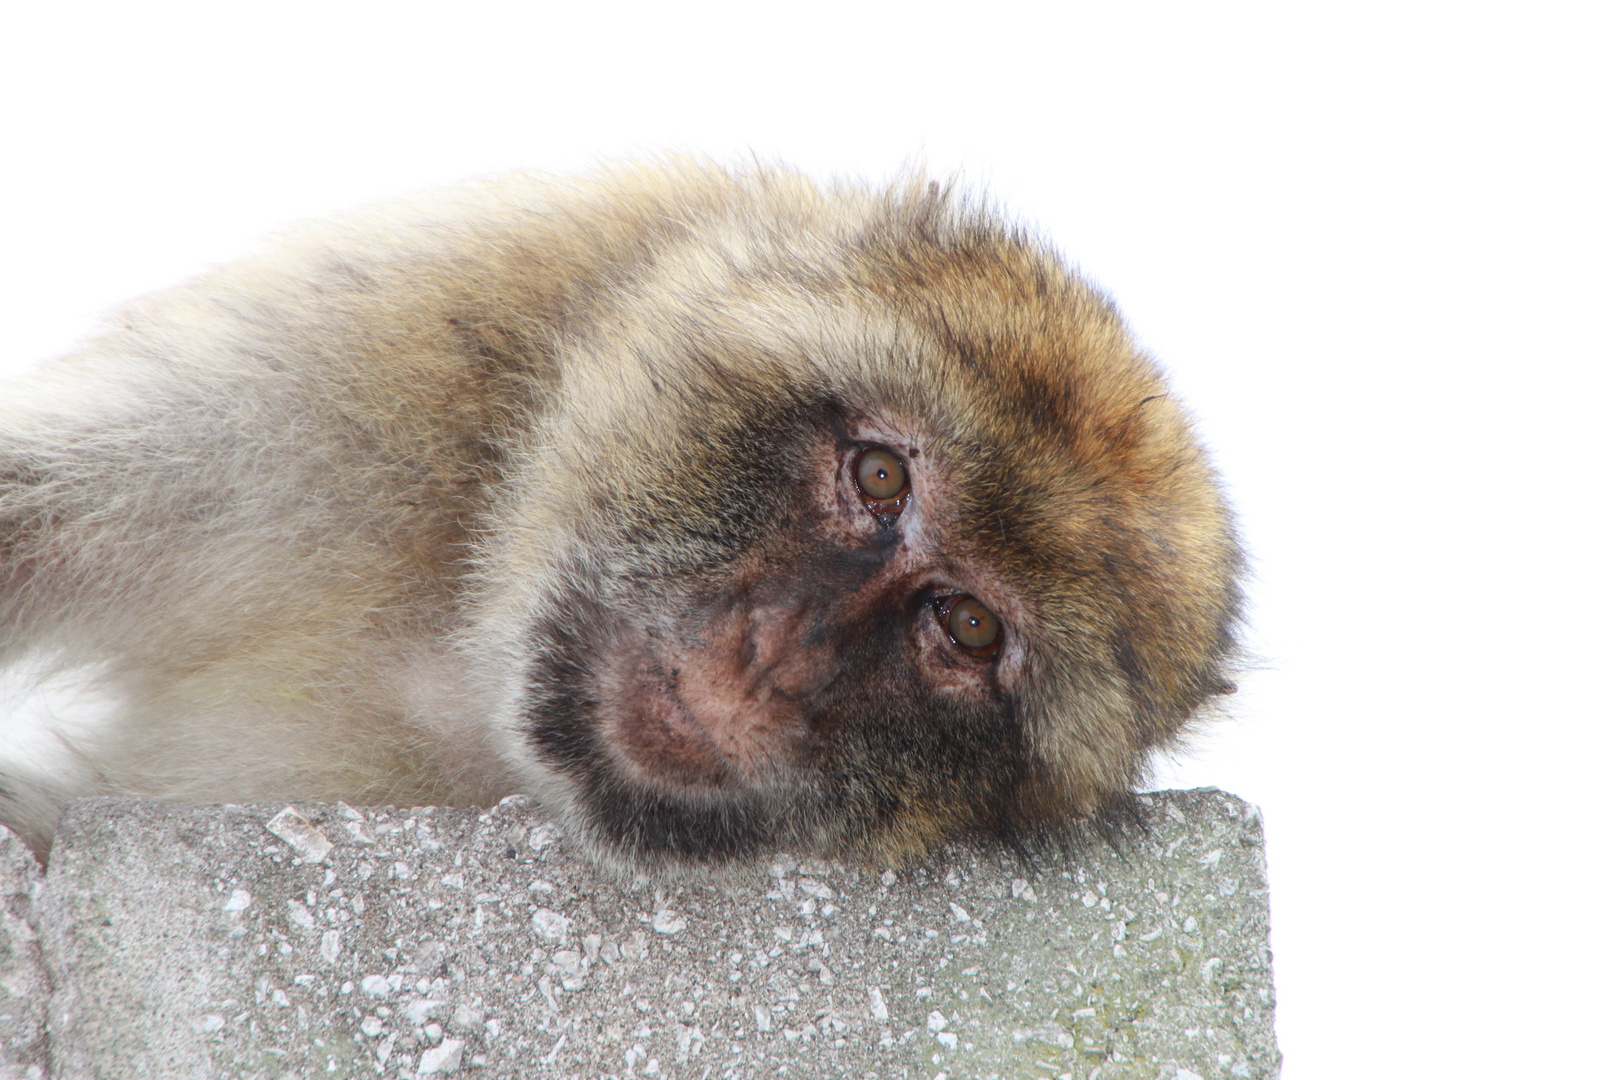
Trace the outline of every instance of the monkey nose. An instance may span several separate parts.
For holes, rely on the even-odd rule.
[[[817,620],[804,604],[760,606],[748,611],[746,621],[746,638],[739,658],[751,697],[760,698],[779,695],[792,699],[803,698],[824,687],[831,678],[826,645],[812,645],[810,632]]]

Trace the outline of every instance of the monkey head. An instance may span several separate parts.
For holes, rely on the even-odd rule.
[[[793,847],[890,863],[917,856],[953,836],[984,835],[1017,843],[1067,822],[1110,813],[1140,777],[1147,753],[1171,742],[1228,676],[1240,559],[1219,488],[1184,414],[1109,304],[1042,247],[919,186],[875,197],[860,215],[811,207],[768,235],[705,225],[728,242],[674,244],[646,266],[636,287],[616,290],[575,341],[553,412],[505,514],[492,562],[528,583],[511,622],[516,757],[538,787],[563,785],[572,826],[611,861],[663,867],[701,866]]]

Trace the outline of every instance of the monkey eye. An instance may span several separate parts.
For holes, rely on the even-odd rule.
[[[972,596],[959,595],[937,599],[935,603],[936,612],[947,634],[956,645],[968,654],[980,659],[991,659],[998,653],[1002,639],[1002,630],[998,619],[984,604]]]
[[[897,455],[886,449],[874,447],[866,450],[857,459],[855,467],[857,485],[868,498],[880,501],[896,499],[907,487],[908,477],[903,463]]]
[[[892,526],[906,503],[910,490],[909,479],[904,463],[896,453],[881,447],[869,447],[854,460],[854,479],[871,512],[886,526]]]

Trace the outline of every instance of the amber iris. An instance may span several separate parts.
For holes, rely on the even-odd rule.
[[[873,500],[884,501],[893,499],[900,495],[907,485],[907,478],[904,464],[897,455],[883,448],[871,448],[862,453],[856,464],[856,481],[864,495]]]
[[[998,618],[982,603],[969,595],[950,599],[942,612],[946,630],[953,642],[972,655],[987,659],[995,654],[1001,641],[1001,629]]]

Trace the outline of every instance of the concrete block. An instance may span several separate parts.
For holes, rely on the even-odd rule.
[[[35,907],[42,885],[42,873],[31,853],[16,836],[0,826],[0,1080],[32,1080],[43,1077],[48,1063],[46,1009],[51,990],[37,940]]]
[[[1175,1080],[1276,1076],[1266,882],[1258,813],[1232,795],[1206,790],[1148,795],[1147,834],[1034,870],[1007,856],[959,849],[903,875],[787,858],[729,880],[656,886],[610,882],[520,799],[488,811],[176,806],[115,799],[75,803],[64,818],[39,910],[42,945],[55,990],[49,1005],[56,1077],[696,1077],[1016,1077]]]

